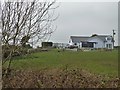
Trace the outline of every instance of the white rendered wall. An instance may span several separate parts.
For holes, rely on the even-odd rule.
[[[94,46],[94,48],[105,48],[105,43],[103,41],[96,37],[93,37],[91,38],[87,41],[92,42],[97,42]]]

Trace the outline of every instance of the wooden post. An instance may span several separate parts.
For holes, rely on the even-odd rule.
[[[114,49],[114,45],[115,39],[114,41],[115,30],[113,28],[113,47]]]

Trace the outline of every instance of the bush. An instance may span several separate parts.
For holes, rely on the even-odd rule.
[[[50,69],[52,70],[46,69],[38,70],[34,71],[28,70],[11,70],[11,74],[7,77],[9,78],[4,77],[2,78],[3,80],[3,88],[20,88],[18,87],[25,88],[118,88],[118,84],[119,78],[115,78],[98,75],[96,75],[82,69],[67,69],[67,67],[66,67],[62,69]],[[4,75],[4,69],[2,74]],[[109,78],[108,80],[104,78]]]
[[[31,44],[28,44],[24,46],[24,48],[31,49],[33,47],[29,45]]]
[[[28,48],[24,48],[21,46],[9,45],[10,46],[4,45],[2,47],[2,58],[3,60],[7,58],[10,54],[12,51],[12,57],[19,56],[27,54],[27,52]],[[13,52],[13,50],[14,50],[14,51]]]

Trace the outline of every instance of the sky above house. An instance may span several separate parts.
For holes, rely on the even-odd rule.
[[[54,22],[54,25],[57,25],[57,30],[52,34],[50,40],[48,41],[51,41],[55,43],[68,43],[69,41],[70,36],[91,36],[92,34],[105,35],[112,35],[112,30],[114,29],[116,33],[115,38],[115,45],[118,45],[118,3],[116,2],[61,2],[59,8],[57,8],[56,13],[56,14],[58,13],[59,14],[59,18]]]

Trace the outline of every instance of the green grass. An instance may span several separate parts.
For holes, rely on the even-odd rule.
[[[57,50],[53,50],[46,52],[42,52],[34,53],[30,55],[20,57],[16,57],[15,60],[13,60],[11,67],[15,69],[22,69],[26,70],[30,69],[35,70],[39,70],[43,68],[49,68],[47,69],[56,68],[63,68],[67,66],[70,69],[81,68],[93,73],[97,74],[113,76],[118,76],[118,54],[117,50],[111,51],[97,51],[81,52],[68,51],[62,52],[57,52]]]

